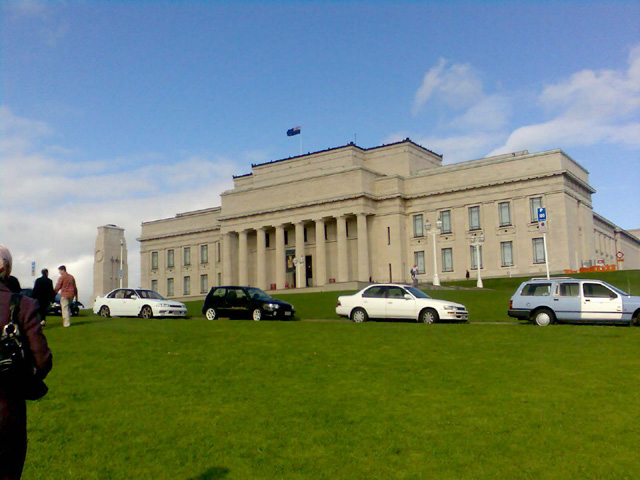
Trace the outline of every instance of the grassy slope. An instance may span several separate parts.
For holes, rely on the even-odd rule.
[[[498,325],[423,325],[407,323],[277,322],[182,320],[103,319],[85,314],[69,329],[62,329],[57,319],[50,320],[46,333],[54,352],[55,366],[49,380],[50,394],[39,402],[29,402],[30,451],[23,480],[114,479],[380,479],[632,479],[640,477],[638,390],[640,329],[622,327]]]

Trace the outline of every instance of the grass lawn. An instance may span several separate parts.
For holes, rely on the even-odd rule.
[[[48,380],[50,394],[39,402],[29,402],[29,452],[23,480],[115,479],[196,480],[226,479],[640,479],[640,416],[638,387],[640,329],[627,327],[499,325],[430,325],[399,323],[205,321],[201,316],[185,320],[102,319],[86,313],[70,329],[61,329],[59,319],[50,319],[46,331],[54,356],[54,368]],[[500,318],[485,317],[487,321],[504,320],[506,307],[500,305]]]

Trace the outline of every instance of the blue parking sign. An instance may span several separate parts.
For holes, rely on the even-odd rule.
[[[546,208],[542,207],[544,208],[538,208],[537,210],[537,214],[538,222],[547,221]]]

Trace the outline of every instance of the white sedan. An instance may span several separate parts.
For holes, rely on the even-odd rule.
[[[340,316],[349,318],[356,323],[364,322],[370,319],[408,319],[424,323],[433,323],[440,320],[468,322],[468,312],[465,306],[457,303],[446,300],[433,299],[422,291],[411,286],[396,284],[375,284],[367,287],[354,295],[339,296],[335,312]]]
[[[112,291],[104,297],[100,296],[97,297],[93,307],[93,312],[103,317],[118,316],[138,316],[143,318],[162,317],[185,317],[187,310],[184,303],[167,300],[153,290],[120,288]]]

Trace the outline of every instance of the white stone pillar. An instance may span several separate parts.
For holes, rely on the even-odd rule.
[[[326,251],[325,228],[325,219],[315,220],[315,222],[316,257],[314,263],[314,286],[323,286],[326,282],[327,271],[326,266]]]
[[[264,226],[257,229],[257,259],[256,272],[257,280],[256,278],[258,288],[265,290],[267,289],[266,268],[266,235]]]
[[[229,285],[233,284],[232,268],[231,245],[231,233],[226,233],[222,235],[222,248],[223,252],[222,261],[223,265],[222,266],[223,275],[222,282],[225,285]]]
[[[242,230],[239,234],[238,261],[238,276],[240,286],[245,286],[249,285],[248,278],[248,249],[247,230]]]
[[[295,254],[297,262],[296,265],[296,288],[306,288],[306,274],[305,257],[304,234],[304,222],[297,222],[295,225]]]
[[[276,289],[284,289],[286,281],[286,261],[285,256],[284,233],[284,225],[279,225],[275,227],[276,239],[275,237],[276,245],[276,256],[275,260],[276,284]]]
[[[341,216],[337,218],[337,241],[338,259],[337,257],[338,265],[338,275],[337,282],[344,282],[348,281],[348,270],[349,272],[348,263],[347,241],[346,222],[346,216]]]
[[[368,282],[370,277],[369,260],[368,232],[367,227],[367,218],[366,214],[357,214],[357,232],[358,238],[357,242],[358,250],[358,280],[364,282]]]

